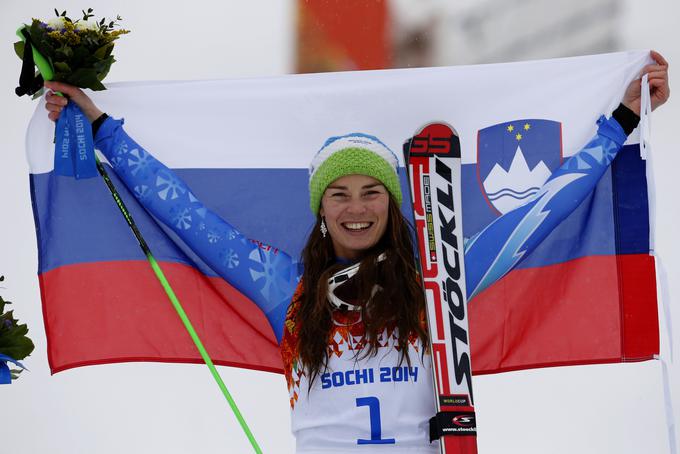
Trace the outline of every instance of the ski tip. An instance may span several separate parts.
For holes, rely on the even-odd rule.
[[[406,157],[411,156],[436,156],[461,158],[460,142],[458,134],[452,126],[444,122],[431,122],[418,129],[414,136],[406,140],[404,144],[404,153]]]

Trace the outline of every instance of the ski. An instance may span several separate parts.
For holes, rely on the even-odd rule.
[[[450,125],[443,123],[429,123],[404,143],[404,155],[410,185],[420,262],[420,273],[426,298],[436,409],[436,414],[430,422],[430,440],[439,439],[442,454],[477,454],[476,423],[473,398],[464,267],[464,247],[462,229],[461,169],[461,154],[459,136]]]

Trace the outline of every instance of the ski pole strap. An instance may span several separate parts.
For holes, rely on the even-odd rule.
[[[474,411],[440,411],[429,420],[430,430],[430,442],[437,440],[444,436],[451,435],[471,436],[476,436],[477,431],[476,426],[476,420]]]
[[[33,95],[43,87],[43,77],[39,73],[36,77],[35,70],[35,63],[34,59],[31,39],[29,34],[22,29],[21,34],[24,39],[24,51],[21,71],[19,79],[19,85],[15,90],[16,96]]]

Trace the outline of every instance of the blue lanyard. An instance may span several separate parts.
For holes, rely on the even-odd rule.
[[[89,178],[97,176],[96,162],[95,158],[94,145],[90,123],[78,106],[70,101],[62,111],[56,126],[56,132],[54,166],[55,175],[70,176],[79,179]]]

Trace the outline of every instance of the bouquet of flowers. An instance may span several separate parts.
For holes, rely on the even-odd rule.
[[[19,361],[29,356],[34,349],[34,345],[30,338],[27,337],[28,329],[25,324],[18,324],[18,320],[15,319],[12,311],[5,312],[5,305],[12,304],[0,297],[0,384],[5,384],[10,383],[12,379],[16,379],[23,368]],[[21,368],[21,369],[10,369],[7,363],[11,363]],[[0,281],[4,280],[4,276],[0,276]]]
[[[120,36],[130,32],[118,27],[121,16],[108,22],[105,17],[98,21],[94,19],[93,9],[82,10],[83,17],[74,21],[68,16],[66,11],[60,12],[55,9],[56,17],[47,21],[33,19],[31,25],[24,25],[16,32],[22,40],[14,44],[15,53],[23,60],[22,74],[20,78],[20,86],[16,91],[19,96],[38,93],[42,87],[42,79],[64,82],[80,87],[95,90],[104,90],[105,86],[100,82],[106,77],[115,58],[112,54],[114,42]],[[38,66],[40,74],[35,75],[34,64]]]

